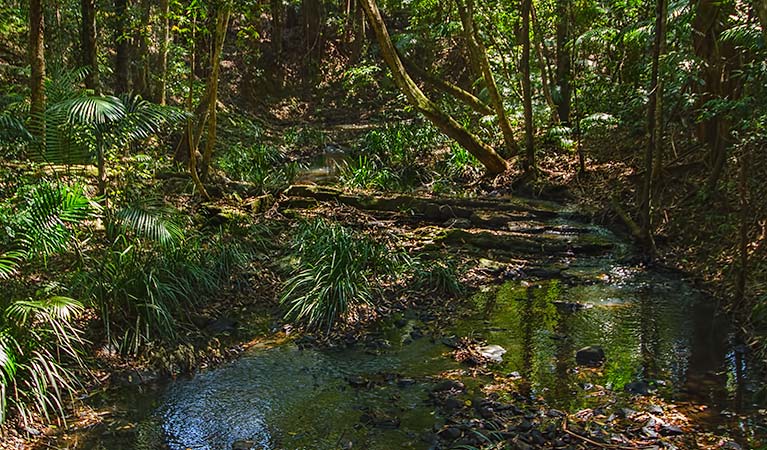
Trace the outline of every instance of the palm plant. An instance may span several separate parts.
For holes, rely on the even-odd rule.
[[[0,305],[0,422],[4,421],[11,407],[20,414],[24,421],[28,422],[32,413],[43,414],[47,419],[52,412],[63,416],[63,399],[76,388],[76,382],[70,371],[60,363],[63,357],[80,363],[77,350],[81,341],[79,330],[72,325],[72,320],[82,309],[82,304],[70,298],[56,295],[50,297],[44,292],[41,298],[22,300],[3,299]],[[11,279],[17,276],[19,265],[37,258],[46,261],[48,257],[65,249],[74,241],[76,225],[92,217],[95,209],[81,188],[46,182],[17,192],[10,208],[0,208],[4,226],[0,241],[9,250],[0,250],[0,279]]]

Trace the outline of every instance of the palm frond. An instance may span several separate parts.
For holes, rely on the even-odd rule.
[[[79,223],[91,217],[94,211],[93,203],[84,194],[81,189],[72,188],[62,185],[45,182],[32,189],[27,196],[25,204],[17,217],[15,225],[19,228],[20,239],[21,243],[30,252],[46,256],[61,251],[68,246],[72,235],[70,228],[71,224]]]
[[[132,231],[138,235],[156,242],[162,245],[176,245],[184,239],[183,228],[171,219],[169,211],[161,209],[152,209],[139,206],[131,206],[122,209],[116,213],[116,218],[124,231]]]
[[[7,251],[0,254],[0,279],[7,279],[16,273],[16,268],[20,260],[22,259],[23,253],[18,251]]]

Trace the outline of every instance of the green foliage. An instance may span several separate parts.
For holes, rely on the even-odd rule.
[[[444,166],[443,173],[449,178],[466,178],[473,175],[477,175],[481,173],[482,169],[481,163],[472,155],[460,145],[453,143],[450,147],[450,152],[444,162]]]
[[[217,160],[217,164],[228,176],[240,181],[245,181],[255,184],[257,188],[263,192],[270,192],[283,189],[292,183],[296,176],[299,168],[297,163],[288,161],[286,155],[277,147],[262,143],[246,147],[240,146],[231,147],[227,151],[220,154]]]
[[[327,142],[327,137],[322,130],[311,127],[291,127],[285,131],[282,137],[284,144],[290,147],[314,147],[316,148],[324,146]]]
[[[341,170],[340,179],[341,183],[348,187],[364,189],[374,189],[383,191],[390,190],[395,190],[400,182],[397,176],[388,168],[383,166],[380,161],[374,162],[375,160],[364,155],[360,155],[356,163],[347,165]]]
[[[82,310],[82,305],[71,298],[55,296],[39,300],[17,301],[7,306],[0,317],[0,423],[4,422],[10,408],[20,414],[24,424],[30,423],[34,413],[41,414],[48,420],[52,413],[64,417],[64,400],[74,392],[77,382],[71,371],[60,364],[63,355],[79,363],[80,359],[78,352],[81,344],[80,331],[71,323]]]
[[[73,234],[77,225],[92,217],[99,207],[85,196],[81,187],[47,182],[32,186],[25,186],[16,199],[6,206],[19,209],[12,216],[7,209],[2,215],[8,214],[6,231],[14,241],[14,245],[30,255],[45,257],[63,251],[74,241]]]
[[[428,173],[423,167],[436,147],[445,143],[445,137],[435,128],[430,126],[403,124],[396,124],[368,132],[361,140],[355,151],[358,155],[357,162],[348,166],[342,171],[340,179],[343,184],[350,187],[391,191],[403,190],[425,180]]]
[[[428,289],[443,295],[457,295],[462,294],[464,290],[459,279],[457,264],[452,260],[434,260],[424,261],[420,260],[415,263],[415,273],[414,282],[416,288],[423,289]]]
[[[372,304],[373,298],[373,289],[370,283],[375,277],[394,273],[398,264],[398,259],[390,256],[387,247],[340,225],[319,219],[300,224],[292,243],[292,248],[299,258],[298,266],[286,284],[280,301],[287,308],[286,317],[305,324],[311,328],[330,330],[336,321],[347,316],[360,306]]]
[[[366,63],[360,63],[347,69],[343,74],[341,83],[343,90],[346,94],[347,98],[366,97],[372,97],[377,96],[380,92],[380,88],[378,82],[380,75],[381,69],[378,65]]]

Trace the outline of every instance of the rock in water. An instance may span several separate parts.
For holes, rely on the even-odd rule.
[[[488,345],[483,347],[478,348],[477,350],[481,356],[493,362],[498,362],[498,363],[503,361],[502,356],[504,354],[507,352],[504,348],[498,345]]]
[[[576,360],[577,364],[593,367],[601,366],[605,361],[605,354],[603,348],[599,346],[588,346],[581,349],[576,352]]]

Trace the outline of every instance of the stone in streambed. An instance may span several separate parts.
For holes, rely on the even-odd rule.
[[[498,345],[488,345],[478,348],[477,350],[481,356],[493,362],[501,363],[503,360],[501,356],[507,352],[504,348]]]
[[[237,440],[232,443],[232,450],[259,450],[263,448],[254,441],[248,440]]]
[[[603,348],[599,346],[595,346],[588,346],[581,349],[576,352],[576,360],[577,364],[592,367],[600,367],[605,361],[606,357]]]
[[[452,390],[456,390],[461,391],[465,389],[465,386],[461,381],[447,379],[440,382],[433,387],[432,392],[443,392]]]

